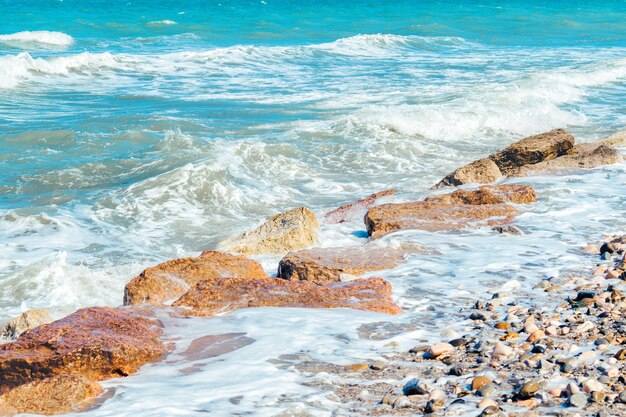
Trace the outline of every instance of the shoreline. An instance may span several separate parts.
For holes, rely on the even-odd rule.
[[[368,404],[369,409],[365,410],[360,410],[355,412],[364,413],[369,412],[369,415],[388,415],[384,413],[399,414],[405,414],[410,412],[414,412],[420,410],[420,407],[429,407],[429,410],[434,411],[442,410],[445,405],[447,407],[451,405],[450,403],[455,401],[448,401],[451,399],[447,388],[444,383],[442,391],[437,391],[437,389],[428,389],[416,388],[417,392],[429,391],[428,398],[424,398],[424,394],[418,394],[419,398],[414,397],[410,398],[407,396],[399,396],[397,392],[398,387],[393,385],[387,384],[387,390],[393,387],[394,397],[393,402],[388,396],[385,400],[385,395],[381,398],[375,399],[375,397],[380,396],[380,391],[385,385],[378,387],[376,391],[372,390],[374,393],[371,397],[367,395],[362,395],[361,396],[362,392],[355,392],[355,388],[351,387],[348,388],[340,386],[338,389],[338,397],[342,402],[347,401],[352,398],[359,398],[359,396],[363,397],[362,402]],[[382,378],[386,379],[399,377],[402,373],[406,374],[408,372],[415,372],[423,378],[424,376],[428,376],[429,379],[432,379],[433,375],[421,375],[419,370],[409,370],[409,366],[404,368],[395,370],[394,372],[389,374],[385,374],[388,370],[389,364],[385,365],[380,363],[375,364],[373,362],[365,364],[359,363],[351,365],[352,367],[348,366],[347,370],[351,373],[356,372],[364,372],[369,373],[372,375],[367,374],[368,378],[371,376],[372,379],[377,379]],[[455,210],[459,207],[459,204],[466,208],[471,213],[469,220],[472,221],[477,220],[473,217],[476,212],[474,211],[475,207],[465,207],[468,206],[483,206],[507,204],[506,201],[496,201],[494,202],[490,200],[485,204],[481,202],[477,203],[468,203],[464,199],[463,202],[458,203],[458,201],[450,203],[450,202],[443,203],[439,202],[423,204],[420,205],[420,207],[426,206],[429,204],[437,204],[437,210],[441,210],[442,207],[446,210],[452,209]],[[416,360],[419,355],[419,353],[433,347],[429,345],[429,346],[420,347],[416,352],[416,353],[412,353],[408,360],[406,354],[401,353],[394,357],[389,358],[389,362],[398,361],[405,363],[412,363],[417,364],[418,368],[420,363],[425,364],[430,373],[435,372],[431,366],[433,362],[429,360],[426,361]],[[493,339],[497,335],[501,335],[498,333],[489,326],[483,323],[478,330],[474,333],[473,337],[481,336],[486,334],[489,338]],[[482,314],[485,315],[484,311],[486,307],[489,315],[498,311],[500,315],[504,314],[497,309],[506,307],[506,303],[502,306],[496,307],[495,304],[501,302],[504,298],[499,297],[494,300],[498,300],[489,302],[495,306],[494,307],[493,311],[489,311],[489,306],[485,305],[485,308],[476,309],[477,311],[472,312],[478,315]],[[290,283],[289,285],[285,284],[287,288],[292,288],[297,289],[302,288],[302,284],[297,283],[300,282],[307,281],[301,279],[294,281],[285,281]],[[515,368],[515,371],[522,375],[527,375],[532,374],[537,372],[535,368],[531,371],[521,368]],[[462,387],[463,391],[457,392],[453,394],[458,396],[461,398],[469,397],[474,394],[465,394],[467,391],[467,389]],[[466,352],[462,355],[476,356],[481,357],[483,356],[479,356],[486,353],[479,348],[477,349],[471,347],[478,352],[474,352],[470,355]],[[339,281],[346,283],[355,282],[353,277],[341,277],[341,274],[339,274]],[[339,369],[335,366],[331,366],[323,363],[317,365],[321,366],[324,370],[324,366],[328,366],[327,371],[331,372],[333,371],[335,372]],[[519,336],[525,332],[519,331],[517,337],[512,337],[509,339],[502,341],[513,343],[511,340],[517,339],[521,340],[523,336]],[[288,248],[285,246],[281,246],[279,251],[287,252],[293,250],[300,250],[303,248]],[[468,365],[470,360],[472,360],[464,356],[458,361],[464,365]],[[430,232],[436,233],[440,230],[449,231],[447,223],[445,227],[439,228],[435,230],[426,229]],[[493,364],[494,370],[496,373],[501,371],[500,367],[505,366],[498,362],[497,364]],[[505,230],[492,232],[495,233],[516,233],[514,229],[507,229]],[[375,268],[374,270],[366,270],[366,276],[376,276]],[[489,224],[490,227],[499,227],[508,226],[510,222],[507,222],[501,226],[500,224]],[[466,227],[474,227],[467,222],[464,222],[460,228],[455,226],[455,228],[463,229]],[[486,316],[486,320],[481,319],[473,321],[486,322],[492,324],[491,322],[492,318]],[[278,304],[276,305],[290,306],[295,306],[289,304],[290,300],[286,300],[283,304]],[[556,402],[556,399],[549,398],[545,398],[541,397],[540,399],[545,402],[549,400]],[[275,305],[277,299],[273,299],[268,302],[270,303],[264,305]],[[489,360],[486,360],[482,362],[479,365],[484,366],[489,365]],[[261,277],[257,277],[257,279],[268,279],[270,280],[278,278],[269,277],[267,278]],[[311,240],[305,240],[304,244],[310,246],[311,246]],[[538,358],[531,360],[535,361],[539,361],[540,364],[543,365],[542,359]],[[443,345],[438,347],[448,350],[449,346]],[[509,404],[505,401],[501,405],[508,408]],[[483,414],[486,415],[496,415],[500,411],[495,410],[493,414]],[[368,226],[368,229],[372,229],[370,231],[370,235],[375,227],[373,226]],[[183,289],[188,290],[190,284],[192,286],[196,284],[190,282],[188,286]],[[475,300],[478,302],[487,303],[487,300]],[[468,404],[473,405],[476,401],[467,401]],[[428,406],[428,403],[422,404],[426,400],[431,402],[430,406]],[[362,207],[357,207],[356,213],[357,211],[359,214]],[[464,317],[469,312],[465,311],[461,313]],[[442,340],[442,343],[446,343],[452,339],[448,339],[446,340]],[[506,390],[498,388],[499,389],[494,388],[497,392],[498,389],[505,391],[511,391],[511,389]],[[485,219],[491,218],[492,213],[487,213],[489,214]],[[477,372],[484,372],[484,368],[480,368]],[[525,401],[528,399],[535,399],[534,395],[524,400]],[[202,297],[199,297],[200,303],[204,302]],[[457,346],[453,351],[455,352],[460,349]],[[399,379],[402,380],[406,379],[406,375]],[[217,262],[223,264],[224,260],[220,260]],[[519,330],[521,328],[513,326],[514,329]],[[458,401],[455,405],[456,407],[460,407]],[[306,293],[306,297],[310,297],[310,293]],[[381,402],[383,404],[381,406],[375,401]],[[486,225],[481,223],[479,226],[483,227]],[[291,246],[294,243],[290,241],[288,242]],[[489,379],[495,380],[498,378],[493,377]],[[364,389],[365,385],[361,385],[360,388]],[[154,288],[149,288],[150,292],[154,290]],[[520,316],[523,316],[522,312],[517,314]],[[559,335],[567,339],[566,335]],[[511,212],[514,217],[517,213]],[[370,210],[370,207],[365,207],[365,209]],[[380,239],[385,240],[385,237],[381,237]],[[389,267],[385,267],[381,269],[384,270]],[[516,409],[513,409],[512,412],[516,412]],[[491,193],[488,198],[492,198]],[[297,242],[297,244],[302,244],[302,242]],[[247,306],[255,306],[253,305],[247,304]],[[306,365],[302,369],[306,370]],[[497,206],[500,207],[509,207],[507,206]],[[365,204],[357,203],[363,206]],[[312,228],[315,228],[315,225],[313,224]],[[537,340],[542,340],[546,338],[542,338]],[[569,398],[564,398],[568,401],[569,401]],[[570,290],[568,287],[565,291]],[[437,356],[442,359],[441,355]],[[531,405],[529,402],[526,406]],[[348,273],[348,275],[352,275],[352,273]],[[292,365],[297,366],[293,362]],[[436,372],[444,372],[440,370]],[[463,393],[465,395],[457,395]],[[502,395],[510,395],[510,393]],[[482,408],[486,408],[490,406],[486,406]],[[500,211],[496,216],[499,216]],[[267,248],[267,245],[262,247]],[[515,290],[515,287],[510,289]],[[223,309],[218,311],[223,312]],[[451,364],[446,364],[447,367]],[[532,346],[531,350],[535,348]],[[353,285],[344,284],[340,285]],[[487,344],[486,346],[492,347]],[[308,362],[306,361],[299,361],[302,362]],[[375,368],[382,368],[383,369],[377,369]],[[459,377],[462,378],[463,374]],[[500,191],[496,187],[499,193]],[[449,193],[445,195],[451,195]],[[497,198],[500,195],[496,195]],[[484,214],[478,214],[481,216]],[[362,275],[357,273],[356,275]],[[320,283],[314,283],[316,285]],[[265,290],[261,291],[265,293]],[[507,313],[511,315],[511,312]],[[608,348],[607,351],[611,351]],[[538,352],[533,354],[539,354]],[[432,385],[438,385],[437,383]],[[508,384],[512,386],[514,384]],[[544,390],[541,387],[540,390]],[[554,405],[555,408],[558,405]],[[447,190],[452,191],[453,189]],[[397,400],[399,402],[396,404]],[[443,376],[443,373],[440,375]],[[473,196],[470,198],[474,198]],[[470,350],[469,348],[466,350]],[[506,385],[506,381],[504,384]],[[383,414],[376,414],[381,413]],[[316,306],[312,305],[314,307]]]

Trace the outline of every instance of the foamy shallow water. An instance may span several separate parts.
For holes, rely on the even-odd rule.
[[[503,8],[462,4],[445,9],[402,1],[389,5],[354,5],[348,13],[337,3],[275,5],[243,1],[235,5],[179,4],[138,2],[131,8],[116,2],[76,4],[66,0],[51,8],[36,0],[28,11],[8,6],[0,40],[0,322],[30,308],[50,308],[57,318],[86,305],[121,305],[124,283],[146,267],[174,257],[193,255],[262,222],[269,215],[303,204],[320,215],[336,206],[386,188],[398,188],[398,201],[423,198],[429,187],[453,169],[526,135],[566,126],[581,142],[599,139],[626,127],[626,48],[620,2],[576,8],[565,5],[535,6],[513,3]],[[344,310],[262,309],[241,311],[213,319],[170,320],[168,335],[182,352],[190,341],[205,334],[244,333],[256,342],[228,354],[207,360],[146,366],[138,375],[105,383],[117,392],[91,415],[194,415],[207,412],[219,415],[296,415],[300,411],[327,417],[340,407],[327,393],[306,385],[312,378],[333,380],[333,375],[307,375],[269,363],[283,354],[305,353],[316,359],[347,364],[380,357],[390,340],[406,351],[420,339],[437,340],[443,327],[463,332],[457,308],[501,286],[522,293],[542,278],[591,267],[579,247],[624,229],[625,164],[566,175],[517,179],[538,188],[538,203],[524,208],[517,225],[528,233],[523,236],[496,235],[487,230],[443,234],[405,232],[385,237],[383,245],[416,244],[428,251],[411,255],[406,263],[380,275],[394,283],[394,297],[407,313],[394,317]],[[365,243],[363,223],[323,226],[321,245],[326,247]],[[278,257],[260,257],[268,272],[275,273]],[[40,25],[31,24],[26,14],[39,12]],[[197,373],[181,374],[179,370],[198,365]],[[63,12],[74,20],[57,18]]]

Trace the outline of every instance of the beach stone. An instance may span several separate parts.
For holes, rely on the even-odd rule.
[[[21,385],[0,396],[0,415],[11,415],[25,413],[51,415],[62,414],[74,411],[82,411],[91,405],[94,400],[104,391],[100,385],[81,376],[60,375],[45,379],[37,380]]]
[[[243,308],[260,307],[295,307],[318,308],[350,308],[390,314],[396,314],[402,311],[392,300],[392,288],[390,283],[380,278],[358,279],[349,282],[333,283],[323,286],[307,281],[290,281],[278,278],[253,279],[231,278],[214,281],[206,280],[199,283],[172,304],[176,307],[182,307],[181,313],[190,316],[210,316]]]
[[[529,382],[524,383],[519,392],[519,395],[521,399],[527,399],[531,398],[534,394],[540,390],[540,386],[537,382],[533,381],[529,381]]]
[[[404,255],[403,251],[371,244],[358,246],[333,248],[317,248],[288,253],[280,262],[277,277],[291,280],[303,280],[321,284],[341,281],[344,274],[355,276],[370,272],[393,268],[404,261]]]
[[[556,129],[543,133],[524,138],[512,144],[506,148],[489,156],[495,163],[504,175],[509,175],[515,171],[515,169],[526,165],[532,165],[564,155],[571,153],[575,141],[573,136],[563,129]]]
[[[614,164],[623,162],[623,158],[619,150],[610,146],[603,144],[585,144],[574,145],[569,155],[564,155],[552,160],[545,161],[532,165],[526,165],[510,173],[509,176],[524,176],[542,173],[551,173],[570,170],[581,169],[588,169],[600,166]]]
[[[409,399],[405,397],[399,396],[400,397],[396,397],[395,401],[393,402],[392,407],[395,409],[403,409],[412,407],[412,403]]]
[[[498,329],[502,330],[506,330],[510,329],[511,326],[510,323],[506,322],[499,322],[494,326]]]
[[[582,387],[584,392],[589,393],[596,391],[603,391],[605,387],[604,386],[603,384],[598,381],[594,379],[590,378],[591,379],[588,379],[582,383]]]
[[[492,382],[491,381],[490,379],[484,376],[477,376],[473,378],[471,385],[472,390],[475,391]]]
[[[536,191],[530,185],[520,185],[515,184],[511,185],[486,185],[472,190],[460,189],[448,194],[433,196],[426,198],[425,201],[438,202],[445,204],[465,204],[474,205],[497,204],[507,203],[524,204],[530,204],[536,201]]]
[[[136,372],[145,363],[157,360],[164,356],[166,350],[160,340],[162,324],[147,311],[130,308],[93,307],[79,310],[61,319],[25,332],[14,342],[0,345],[0,393],[5,393],[17,386],[59,375],[70,375],[83,376],[94,381],[129,375]]]
[[[426,405],[425,409],[425,413],[433,413],[444,408],[445,404],[443,400],[444,399],[438,399],[434,400],[429,400]]]
[[[604,402],[606,399],[606,393],[599,391],[592,391],[590,397],[591,395],[591,401],[598,404],[604,403]]]
[[[465,368],[461,365],[456,365],[452,367],[451,367],[448,373],[453,376],[461,376],[465,374]]]
[[[387,363],[385,361],[379,360],[375,360],[370,364],[370,368],[373,370],[377,370],[378,371],[383,370],[387,367]]]
[[[484,408],[479,416],[480,417],[504,417],[505,415],[500,409],[497,405],[491,405]]]
[[[587,404],[587,397],[585,394],[581,393],[577,393],[575,394],[574,394],[570,397],[568,402],[570,406],[580,408],[584,408]]]
[[[429,354],[435,357],[438,357],[444,354],[448,354],[454,352],[454,348],[451,344],[444,342],[440,342],[431,346],[428,351]]]
[[[496,392],[496,388],[492,383],[488,383],[477,390],[477,394],[482,397],[489,397],[495,393]]]
[[[402,390],[405,396],[414,395],[425,395],[429,393],[429,389],[419,378],[414,378],[405,383]]]
[[[14,339],[27,330],[35,328],[43,324],[49,323],[53,321],[53,318],[49,311],[44,309],[35,309],[24,312],[17,317],[17,318],[6,324],[0,333],[2,337]]]
[[[239,255],[234,255],[217,251],[204,251],[200,257],[174,259],[144,270],[141,274],[134,278],[125,286],[124,295],[124,305],[133,305],[146,303],[151,304],[161,304],[181,296],[199,281],[234,277],[241,278],[263,278],[268,277],[259,263]]]
[[[309,208],[299,207],[277,215],[273,217],[260,226],[222,244],[227,250],[240,253],[244,255],[271,254],[280,254],[307,248],[316,244],[319,228],[319,223],[315,215]]]
[[[435,201],[420,201],[416,202],[393,204],[384,204],[370,209],[364,217],[368,235],[375,239],[396,231],[406,229],[416,229],[430,231],[450,231],[468,228],[474,228],[503,225],[511,223],[518,212],[516,208],[508,204],[489,204],[479,205],[463,204],[457,205],[445,204]]]
[[[497,402],[492,399],[488,398],[484,398],[477,404],[477,408],[483,409],[489,407],[493,407],[497,408],[499,407]]]
[[[336,224],[353,221],[361,220],[369,208],[377,204],[380,199],[395,195],[396,191],[393,189],[389,189],[374,193],[364,198],[352,203],[345,204],[325,214],[324,217],[325,222],[331,224]]]
[[[621,403],[626,404],[626,390],[620,392],[617,398],[617,401]]]
[[[496,359],[504,359],[510,356],[513,352],[513,351],[510,347],[505,345],[502,343],[496,343],[492,352],[492,356]]]
[[[545,332],[541,330],[538,330],[529,335],[526,342],[533,343],[538,340],[542,339],[546,337]]]
[[[459,168],[442,179],[434,188],[440,188],[446,186],[457,186],[474,183],[479,184],[493,183],[503,176],[500,170],[494,161],[488,158],[483,158]]]

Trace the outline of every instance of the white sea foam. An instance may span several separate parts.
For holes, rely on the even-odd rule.
[[[60,46],[64,47],[72,44],[75,40],[69,35],[61,32],[45,31],[23,31],[15,33],[0,35],[0,42],[11,45],[27,47],[43,47]]]
[[[166,18],[166,20],[154,21],[148,22],[147,25],[150,26],[168,26],[177,25],[177,22],[171,20],[167,20]]]

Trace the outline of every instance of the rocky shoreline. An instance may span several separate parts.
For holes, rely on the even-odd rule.
[[[6,327],[3,335],[18,339],[0,346],[0,366],[4,377],[0,385],[0,415],[22,413],[57,414],[90,408],[103,391],[97,381],[133,374],[142,364],[163,359],[172,348],[161,339],[163,325],[154,312],[175,317],[221,315],[240,308],[266,307],[349,308],[391,314],[403,312],[394,301],[391,284],[383,278],[361,278],[363,274],[379,273],[403,263],[406,256],[418,248],[391,248],[377,243],[383,236],[399,231],[416,229],[444,233],[471,228],[490,228],[493,233],[520,233],[513,223],[526,204],[536,204],[537,194],[530,185],[500,184],[464,188],[443,194],[440,190],[421,201],[384,203],[396,193],[388,189],[327,213],[322,220],[329,224],[340,224],[364,216],[369,242],[360,246],[316,249],[320,224],[313,211],[303,207],[290,210],[198,257],[175,259],[145,270],[126,285],[122,308],[96,307],[81,310],[48,324],[51,318],[40,311],[26,313]],[[537,283],[538,297],[511,298],[507,293],[495,293],[491,299],[480,299],[458,316],[472,324],[472,331],[428,345],[417,345],[410,351],[388,355],[387,360],[341,366],[300,358],[285,360],[304,370],[311,367],[347,377],[357,372],[368,384],[340,382],[329,388],[350,415],[409,415],[414,413],[456,415],[469,406],[478,408],[474,415],[606,415],[626,414],[626,383],[621,366],[626,354],[619,346],[626,343],[626,325],[621,322],[626,303],[617,287],[626,277],[624,255],[626,237],[617,237],[585,250],[605,262],[587,277],[554,277]],[[621,153],[613,147],[626,139],[623,132],[598,143],[575,144],[574,138],[562,128],[520,140],[499,152],[455,170],[433,188],[500,182],[503,178],[580,169],[622,162]],[[244,257],[261,254],[283,255],[275,277],[268,275],[257,261]]]

